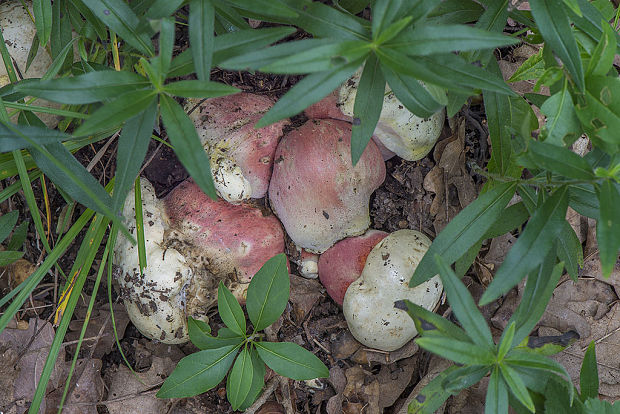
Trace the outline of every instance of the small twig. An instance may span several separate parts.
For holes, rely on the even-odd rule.
[[[245,414],[255,414],[273,393],[278,382],[278,376],[272,378],[268,381],[264,390],[260,397],[245,411]]]

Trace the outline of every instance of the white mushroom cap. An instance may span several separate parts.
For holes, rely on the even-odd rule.
[[[428,154],[436,142],[441,132],[445,117],[445,110],[441,109],[429,118],[420,118],[409,111],[396,97],[387,84],[386,86],[383,105],[379,121],[374,132],[374,138],[395,154],[402,158],[410,161],[419,160]],[[347,116],[353,117],[354,102],[361,74],[359,70],[355,75],[340,88],[338,100],[341,111]]]
[[[180,253],[172,248],[164,248],[164,239],[166,214],[155,194],[153,186],[145,179],[140,180],[144,222],[145,245],[147,256],[147,266],[140,275],[137,245],[132,245],[129,240],[121,236],[115,247],[115,263],[120,266],[121,275],[117,278],[130,319],[140,332],[149,337],[170,344],[187,342],[188,336],[185,312],[185,288],[192,276],[192,270]],[[123,215],[132,223],[135,216],[135,204],[132,190],[126,200]],[[137,234],[135,226],[131,225],[129,229],[135,238]]]
[[[389,235],[375,246],[368,256],[361,276],[348,287],[343,304],[343,311],[349,328],[353,336],[364,345],[385,351],[392,351],[401,347],[418,334],[413,322],[406,312],[395,308],[394,301],[406,299],[432,311],[440,300],[443,287],[439,276],[435,276],[429,280],[413,288],[409,288],[408,283],[415,269],[431,244],[430,240],[423,234],[414,230],[400,230]]]

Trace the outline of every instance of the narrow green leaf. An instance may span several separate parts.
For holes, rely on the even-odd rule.
[[[530,216],[528,211],[523,202],[519,202],[508,207],[502,212],[495,222],[483,237],[483,239],[489,239],[498,237],[514,230],[523,224]]]
[[[21,258],[24,254],[24,252],[16,251],[0,251],[0,266],[6,266],[12,263]]]
[[[31,148],[30,152],[37,165],[54,183],[65,191],[74,199],[84,205],[109,217],[114,217],[112,210],[112,199],[98,181],[75,158],[63,145],[59,143],[45,145],[45,147]]]
[[[82,0],[83,3],[107,26],[119,35],[129,44],[142,53],[148,56],[153,56],[154,52],[150,37],[145,33],[138,32],[138,28],[142,27],[140,20],[132,10],[127,3],[121,0]]]
[[[557,255],[560,261],[564,263],[567,272],[574,281],[577,281],[579,274],[579,270],[583,265],[584,259],[583,252],[583,248],[575,232],[569,223],[565,221],[561,234],[557,239]]]
[[[212,63],[212,57],[214,46],[214,23],[215,11],[211,0],[190,0],[189,27],[189,33],[191,50],[194,63],[195,70],[199,80],[205,81],[209,80]]]
[[[523,232],[508,253],[503,263],[496,273],[493,280],[481,298],[480,305],[489,303],[512,288],[529,272],[537,267],[545,258],[554,245],[555,240],[562,230],[568,203],[568,192],[566,187],[561,187],[536,210]]]
[[[239,346],[230,345],[223,348],[203,350],[187,356],[180,360],[177,366],[170,376],[166,379],[157,394],[158,398],[177,398],[190,397],[207,391],[215,387],[225,376],[233,362]]]
[[[428,25],[417,25],[413,30],[402,33],[384,46],[397,50],[408,55],[417,56],[423,56],[441,54],[457,51],[470,51],[484,49],[490,49],[520,43],[517,39],[512,38],[499,33],[494,33],[464,25],[450,25],[430,24]]]
[[[470,340],[466,333],[458,326],[433,312],[431,312],[422,307],[407,300],[394,302],[397,309],[405,310],[414,321],[418,332],[423,337],[428,332],[436,331],[444,335],[458,340],[464,342],[468,342]]]
[[[17,250],[22,248],[24,243],[27,236],[28,229],[30,222],[26,220],[20,223],[14,230],[10,240],[7,245],[7,250]]]
[[[97,110],[73,133],[78,136],[86,136],[91,135],[108,130],[111,126],[120,125],[125,121],[141,113],[151,106],[156,99],[156,91],[148,89],[146,90],[139,90],[123,94],[113,101],[103,106]]]
[[[503,380],[505,381],[513,396],[515,396],[519,402],[521,402],[527,409],[533,413],[535,410],[534,404],[528,391],[518,373],[506,364],[501,364],[500,369],[502,376]]]
[[[358,61],[367,56],[370,52],[370,48],[368,43],[364,41],[354,40],[350,40],[327,44],[320,43],[317,47],[308,49],[296,49],[294,53],[261,67],[262,72],[281,74],[297,74],[318,72],[332,70],[343,65]]]
[[[68,44],[72,42],[72,28],[70,20],[65,12],[65,1],[54,1],[52,4],[52,22],[49,46],[50,48],[51,56],[54,60],[60,56],[61,52],[66,46]],[[71,65],[72,61],[67,55],[67,59],[63,61],[62,68],[67,69]]]
[[[103,23],[98,19],[96,17],[89,8],[87,8],[81,0],[71,0],[71,6],[77,8],[87,22],[88,26],[95,30],[96,34],[102,41],[106,41],[108,37],[107,29]],[[167,2],[170,0],[163,0]]]
[[[248,346],[246,345],[238,356],[228,376],[226,386],[227,396],[233,410],[237,410],[245,400],[250,390],[253,380],[254,370],[250,352],[248,350]]]
[[[497,185],[492,189],[483,194],[459,213],[439,234],[417,267],[409,284],[410,288],[422,283],[439,272],[433,259],[436,254],[440,255],[448,265],[452,264],[465,253],[482,238],[501,214],[515,192],[516,184],[506,183]]]
[[[315,73],[307,76],[300,81],[282,97],[275,104],[259,121],[254,128],[261,128],[288,117],[295,115],[299,113],[309,106],[319,101],[330,93],[353,75],[362,62],[358,61],[342,66],[330,71]]]
[[[250,350],[250,353],[253,370],[252,381],[248,394],[245,400],[238,408],[238,410],[243,411],[250,407],[258,397],[260,394],[264,385],[264,379],[266,372],[266,367],[264,362],[260,358],[253,345]]]
[[[444,386],[449,392],[455,393],[466,388],[468,388],[476,384],[489,373],[489,366],[468,366],[460,367],[452,373],[449,379],[444,382]]]
[[[182,4],[185,0],[154,0],[147,11],[144,16],[150,19],[159,19],[171,16]]]
[[[245,337],[246,331],[246,323],[245,316],[242,309],[237,300],[224,284],[221,280],[218,286],[218,312],[224,324],[234,332]]]
[[[584,159],[569,149],[548,143],[531,140],[529,144],[528,154],[533,161],[541,167],[558,174],[579,180],[593,180],[595,176],[589,163]]]
[[[503,332],[501,336],[497,353],[497,360],[501,362],[509,351],[513,348],[513,342],[516,326],[515,322],[513,320]]]
[[[15,86],[15,90],[23,93],[56,102],[73,105],[93,103],[115,98],[125,93],[148,87],[151,83],[145,78],[132,72],[108,70],[92,72],[74,77],[68,77],[35,82],[21,82]]]
[[[385,80],[378,59],[372,54],[366,61],[360,80],[355,98],[354,111],[351,141],[351,157],[353,165],[357,164],[373,134],[380,116],[383,105],[383,98],[385,91]]]
[[[273,370],[280,375],[296,380],[303,380],[329,377],[329,370],[315,355],[298,345],[290,342],[254,342],[256,348],[261,359]]]
[[[471,295],[465,286],[457,277],[453,271],[439,255],[435,254],[434,258],[450,304],[453,310],[454,314],[461,324],[469,337],[479,348],[481,352],[492,349],[494,344],[490,330],[484,318],[477,307]]]
[[[495,367],[492,372],[489,380],[485,402],[485,414],[508,414],[508,410],[509,406],[508,401],[508,391],[507,386],[500,374],[499,367]]]
[[[145,242],[144,226],[143,207],[141,191],[140,178],[137,176],[134,186],[134,197],[136,232],[136,236],[138,252],[139,271],[142,275],[144,270],[147,266],[147,256]]]
[[[580,184],[578,185],[569,185],[569,206],[582,215],[599,220],[599,215],[600,207],[594,187],[590,184]]]
[[[133,183],[137,176],[147,152],[150,139],[155,123],[157,116],[157,101],[153,100],[151,104],[142,112],[127,121],[124,126],[118,142],[116,165],[115,184],[113,196],[113,209],[115,212],[122,208],[126,197]]]
[[[603,33],[596,47],[592,53],[586,72],[586,76],[605,76],[612,67],[617,48],[616,41],[616,34],[608,22],[602,20],[601,25],[603,29]]]
[[[39,37],[35,35],[32,39],[31,45],[29,51],[26,62],[25,72],[29,72],[28,71],[34,59],[38,53],[40,45]]]
[[[440,373],[419,391],[418,395],[411,401],[408,407],[409,413],[422,414],[431,414],[436,412],[441,406],[453,393],[448,392],[443,385],[445,381],[449,379],[455,371],[459,369],[456,365],[452,365]]]
[[[287,266],[287,260],[285,254],[279,254],[269,259],[253,277],[248,288],[246,303],[246,307],[248,315],[254,326],[254,332],[260,331],[272,324],[278,319],[284,310],[288,301],[290,284],[289,276]]]
[[[579,89],[583,91],[585,87],[584,74],[580,55],[576,40],[571,30],[570,22],[563,6],[560,0],[535,0],[530,2],[532,14],[544,39],[562,61]]]
[[[377,40],[380,35],[390,26],[396,17],[403,2],[402,0],[386,0],[382,1],[376,1],[372,3],[372,16],[371,25],[372,37],[374,41],[380,44]]]
[[[540,78],[543,74],[545,69],[544,65],[543,56],[543,49],[541,48],[537,53],[532,55],[525,60],[507,81],[512,82],[516,82],[526,80],[531,80]]]
[[[598,398],[599,390],[599,379],[598,368],[596,358],[595,345],[594,341],[591,341],[585,353],[580,372],[580,394],[582,401],[584,401],[589,398]]]
[[[342,40],[346,39],[355,40],[370,40],[371,36],[367,22],[349,14],[338,10],[320,2],[302,2],[290,1],[289,3],[300,16],[295,19],[290,21],[318,38],[329,38]]]
[[[74,43],[80,38],[74,38],[65,45],[54,59],[52,63],[49,67],[45,74],[41,78],[42,82],[43,81],[55,78],[58,73],[63,69],[64,63],[67,59],[69,52],[73,53]]]
[[[527,348],[525,349],[514,349],[505,357],[505,363],[513,367],[521,367],[534,370],[550,372],[567,381],[570,381],[570,375],[564,366],[549,357],[542,355],[531,349]]]
[[[201,144],[200,139],[194,125],[182,108],[176,101],[166,95],[161,95],[160,102],[161,116],[165,127],[176,154],[181,162],[201,189],[214,200],[217,197],[211,173],[209,157]]]
[[[439,337],[423,337],[415,340],[418,345],[426,350],[442,357],[453,361],[457,363],[468,365],[490,365],[494,363],[495,357],[490,351],[482,349],[479,346],[469,342],[464,342],[449,338]]]
[[[610,77],[592,76],[587,79],[585,99],[585,104],[577,104],[577,114],[583,126],[588,133],[591,139],[597,138],[611,144],[612,148],[619,149],[620,141],[617,132],[620,128],[620,78],[616,77]],[[612,150],[607,152],[617,152]]]
[[[251,11],[260,10],[260,13],[271,16],[290,18],[290,17],[294,18],[298,16],[298,14],[286,4],[280,0],[226,0],[237,8]]]
[[[388,27],[376,38],[375,43],[380,45],[391,40],[404,30],[408,26],[410,25],[413,20],[413,16],[407,16],[395,22]]]
[[[428,118],[441,109],[444,106],[436,100],[433,96],[417,79],[394,71],[384,64],[381,67],[386,80],[394,94],[409,111],[421,118]]]
[[[36,126],[22,125],[16,125],[6,126],[0,123],[0,152],[10,152],[16,150],[30,148],[35,144],[44,145],[65,141],[73,137],[60,131]],[[27,140],[23,138],[24,135],[30,138]]]
[[[220,328],[217,336],[212,336],[210,333],[210,328],[206,329],[208,325],[201,321],[190,318],[188,321],[188,328],[190,339],[195,346],[202,350],[211,349],[217,349],[228,346],[233,345],[235,346],[240,345],[244,342],[245,338],[237,333],[234,332],[228,328]]]
[[[165,78],[169,70],[172,58],[175,39],[175,24],[173,18],[162,18],[160,22],[159,49],[159,55],[155,58],[153,58],[152,63],[157,62],[158,67],[158,71],[161,75],[161,82]],[[190,30],[190,37],[192,32]]]
[[[239,89],[222,83],[209,81],[193,80],[182,80],[180,81],[172,82],[167,84],[163,87],[163,91],[172,95],[188,98],[209,98],[223,96],[233,94],[240,92]]]
[[[478,20],[485,10],[480,3],[471,0],[444,0],[431,11],[428,16],[427,21],[445,24],[449,24],[470,23]]]
[[[50,0],[33,0],[32,6],[35,20],[35,24],[37,31],[37,35],[41,47],[45,47],[50,38],[52,27],[52,5]]]
[[[566,84],[563,89],[550,97],[544,103],[540,108],[543,113],[548,117],[545,126],[546,135],[545,136],[545,142],[551,144],[558,146],[564,146],[567,141],[572,142],[571,137],[575,137],[581,135],[581,129],[572,99]],[[564,138],[567,136],[569,137],[565,142]]]
[[[603,276],[609,277],[614,267],[617,260],[620,247],[620,193],[617,187],[609,180],[605,180],[597,189],[597,194],[600,205],[600,218],[597,222],[597,240]]]
[[[589,0],[577,0],[580,9],[582,13],[582,16],[572,13],[570,17],[575,26],[588,35],[594,43],[598,43],[603,33],[602,22],[607,22],[611,19],[607,19]],[[615,37],[616,46],[620,46],[620,36],[616,32]]]

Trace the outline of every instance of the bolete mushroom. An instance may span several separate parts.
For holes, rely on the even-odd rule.
[[[344,297],[343,310],[350,332],[360,342],[369,347],[385,351],[393,351],[403,346],[418,333],[407,313],[394,307],[394,301],[406,299],[432,311],[440,300],[443,287],[438,275],[412,289],[408,285],[409,281],[419,263],[431,244],[430,240],[420,232],[413,230],[399,230],[387,236],[374,247],[368,256],[361,276],[349,286]]]
[[[211,159],[211,167],[216,188],[220,196],[230,202],[236,203],[253,198],[261,198],[265,196],[269,185],[275,151],[284,126],[288,123],[287,119],[259,129],[254,128],[255,123],[273,106],[273,101],[268,97],[247,93],[240,93],[233,95],[208,99],[197,106],[190,114],[200,136],[201,140]],[[189,100],[186,108],[191,109],[197,104],[198,100]]]
[[[337,241],[349,236],[362,234],[370,225],[369,210],[369,200],[372,193],[385,179],[385,165],[377,146],[371,141],[354,168],[351,161],[351,126],[348,122],[333,120],[310,120],[297,129],[290,132],[282,138],[276,151],[273,172],[269,189],[269,196],[272,208],[283,224],[289,236],[300,247],[315,253],[322,253]]]
[[[364,268],[367,258],[374,246],[386,237],[388,233],[377,230],[371,229],[362,235],[346,238],[336,243],[321,255],[318,262],[318,270],[319,278],[321,282],[330,296],[338,305],[342,306],[345,294],[350,284],[360,277]]]
[[[164,199],[158,201],[151,183],[141,178],[141,184],[147,266],[141,275],[138,263],[137,247],[124,238],[120,239],[115,248],[115,262],[121,270],[117,278],[130,319],[145,336],[167,343],[182,343],[188,340],[186,321],[188,316],[204,320],[208,311],[216,302],[217,285],[221,280],[230,288],[239,300],[243,300],[251,278],[269,258],[284,251],[284,235],[279,222],[273,215],[264,216],[260,209],[246,204],[233,205],[222,200],[213,201],[191,180],[184,181]],[[127,218],[135,216],[134,196],[131,192],[126,201],[123,213]],[[136,236],[136,228],[132,225],[129,230]]]
[[[382,111],[373,138],[380,147],[385,159],[389,158],[390,152],[410,161],[419,160],[429,153],[440,135],[445,120],[445,109],[440,110],[428,118],[420,118],[409,111],[396,97],[388,85],[386,86]],[[358,71],[355,75],[342,85],[339,90],[329,95],[322,100],[306,109],[306,116],[313,118],[327,118],[352,121],[354,105],[358,85],[362,71]]]

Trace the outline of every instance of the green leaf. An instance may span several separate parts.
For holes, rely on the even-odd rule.
[[[266,372],[266,367],[264,362],[260,358],[256,350],[252,345],[250,352],[253,370],[252,382],[251,386],[247,396],[244,402],[239,406],[238,410],[243,411],[250,407],[259,396],[261,392],[264,385],[264,379]]]
[[[132,10],[127,3],[121,0],[82,0],[83,3],[108,27],[119,35],[129,44],[142,53],[148,56],[154,56],[154,50],[150,38],[146,33],[142,33],[137,30],[141,27],[141,21]]]
[[[119,125],[125,121],[139,114],[149,108],[157,98],[155,90],[139,90],[131,92],[125,93],[115,100],[103,106],[97,110],[73,133],[78,136],[86,136],[109,130],[111,126]]]
[[[444,106],[436,100],[417,79],[394,71],[384,64],[381,67],[386,80],[394,94],[409,111],[422,118],[428,118],[441,109]]]
[[[560,0],[536,0],[530,2],[531,11],[541,33],[546,42],[560,58],[571,75],[574,82],[582,92],[585,88],[585,84],[582,63],[577,43],[571,29],[570,22],[563,6]]]
[[[298,345],[290,342],[254,342],[256,348],[261,359],[274,371],[280,375],[296,380],[304,380],[329,377],[329,372],[327,367],[315,355]]]
[[[127,121],[124,126],[118,142],[116,163],[115,184],[113,196],[113,211],[119,211],[122,207],[126,197],[135,179],[138,175],[142,162],[146,155],[157,116],[157,101],[153,100],[151,104],[142,112]]]
[[[489,366],[475,366],[469,366],[459,367],[458,369],[451,373],[450,378],[443,383],[446,390],[455,393],[466,388],[468,388],[476,384],[489,373]]]
[[[61,52],[72,40],[72,29],[70,20],[65,12],[64,1],[52,2],[52,25],[49,45],[52,59],[54,60],[60,56]],[[72,59],[68,58],[63,61],[63,68],[69,68]]]
[[[16,125],[6,126],[0,123],[0,152],[9,152],[20,149],[31,148],[34,144],[43,145],[65,141],[73,137],[60,131],[36,126],[22,125]],[[30,138],[27,140],[23,138],[24,135]]]
[[[21,222],[14,230],[10,240],[7,245],[7,250],[17,250],[22,248],[24,243],[27,236],[28,229],[30,222],[27,220]]]
[[[566,148],[539,141],[531,140],[529,144],[528,156],[540,167],[561,175],[578,180],[593,180],[595,176],[589,163],[584,159],[572,151]]]
[[[597,194],[600,205],[600,218],[597,222],[597,240],[603,276],[609,277],[617,260],[620,247],[620,193],[617,187],[609,180],[605,180],[597,189]]]
[[[24,252],[16,251],[0,251],[0,266],[6,266],[16,261],[21,258],[24,254]]]
[[[515,321],[509,323],[508,327],[504,330],[500,339],[499,345],[497,353],[497,360],[501,362],[509,351],[513,348],[513,342],[516,326]]]
[[[208,331],[204,328],[209,326],[201,321],[194,320],[190,318],[188,322],[189,335],[192,342],[201,350],[210,349],[217,349],[228,346],[233,345],[235,346],[240,345],[244,342],[245,338],[237,333],[228,328],[220,328],[217,336],[210,335],[210,327]]]
[[[380,116],[383,105],[383,98],[385,91],[385,79],[381,70],[379,62],[374,55],[371,55],[366,62],[360,80],[355,98],[353,119],[352,124],[351,149],[351,157],[353,165],[357,164],[373,134]]]
[[[37,36],[39,40],[40,46],[44,48],[49,40],[52,28],[52,5],[50,0],[33,0],[32,6],[34,14],[36,30],[37,30]]]
[[[526,408],[532,412],[535,412],[534,404],[523,382],[518,373],[506,364],[499,365],[503,380],[505,381],[513,396],[515,396]]]
[[[513,345],[519,344],[529,335],[541,318],[562,274],[562,265],[560,264],[554,266],[551,253],[550,253],[536,271],[529,273],[526,285],[520,303],[518,307],[511,317],[508,323],[515,322],[517,326],[513,341]]]
[[[402,33],[384,46],[412,56],[423,56],[441,54],[457,51],[468,51],[484,49],[493,49],[499,47],[516,44],[519,40],[497,33],[492,33],[487,31],[464,25],[452,25],[431,24],[427,25],[417,25],[413,30]]]
[[[150,82],[145,78],[132,72],[108,70],[92,72],[74,77],[68,77],[35,82],[21,82],[14,88],[19,92],[52,101],[72,105],[93,103],[115,98],[123,94],[150,86]]]
[[[462,256],[483,237],[503,211],[515,192],[516,184],[508,183],[497,185],[492,189],[483,194],[465,208],[442,230],[418,265],[409,284],[410,287],[417,286],[438,273],[438,269],[434,261],[434,256],[438,253],[449,266]]]
[[[207,391],[215,387],[225,376],[233,362],[239,346],[230,345],[219,349],[211,349],[203,350],[185,357],[179,361],[178,365],[169,377],[164,382],[157,394],[157,398],[181,398],[194,396]]]
[[[295,52],[259,68],[263,72],[281,74],[298,74],[318,72],[332,70],[343,65],[358,61],[369,54],[370,48],[367,42],[356,40],[345,41],[327,44],[322,44],[322,42],[316,47],[308,49],[296,49]]]
[[[372,10],[371,29],[373,41],[377,42],[378,37],[391,25],[401,8],[403,1],[401,0],[386,0],[373,2],[371,6]]]
[[[453,310],[454,314],[461,324],[469,337],[479,348],[481,352],[493,349],[494,344],[490,330],[484,318],[478,309],[471,295],[465,286],[457,277],[450,267],[439,255],[435,254],[434,259],[440,274],[449,303]]]
[[[590,184],[574,184],[569,186],[569,206],[580,214],[591,218],[598,219],[600,207],[594,187]]]
[[[496,273],[493,280],[480,299],[481,306],[489,303],[512,288],[529,272],[535,269],[544,259],[553,246],[555,240],[562,230],[568,203],[568,192],[565,186],[559,189],[540,206],[534,213],[523,232],[508,253],[503,263]]]
[[[449,24],[468,23],[477,21],[485,10],[480,4],[472,0],[444,0],[428,14],[427,21],[435,23]]]
[[[394,302],[397,309],[406,310],[409,315],[414,321],[418,333],[423,337],[429,332],[438,332],[448,337],[456,339],[465,342],[471,341],[470,340],[466,333],[459,327],[450,321],[440,316],[433,312],[431,312],[422,307],[407,300]]]
[[[252,11],[259,10],[261,14],[272,16],[288,18],[293,18],[298,17],[298,14],[286,4],[280,0],[226,0],[239,9]]]
[[[166,95],[161,95],[160,102],[161,117],[177,156],[199,187],[208,195],[215,200],[217,196],[211,173],[209,157],[201,144],[200,139],[192,122],[181,106],[171,98]]]
[[[541,77],[545,70],[543,58],[543,49],[541,48],[537,53],[532,55],[525,60],[513,74],[508,80],[508,82],[516,82],[520,81],[537,79]]]
[[[224,324],[234,332],[245,337],[246,331],[246,323],[245,316],[242,309],[237,300],[224,284],[221,280],[218,286],[218,312]]]
[[[243,403],[248,395],[249,392],[252,385],[254,371],[252,359],[247,344],[238,356],[228,376],[226,386],[227,396],[233,410],[237,410]]]
[[[586,76],[605,76],[613,66],[613,63],[617,48],[616,41],[616,34],[608,22],[602,20],[601,24],[603,31],[603,33],[591,56],[586,72]]]
[[[107,27],[93,14],[89,8],[85,6],[82,0],[72,0],[70,3],[72,7],[77,8],[86,21],[87,25],[95,31],[97,35],[102,41],[106,41],[108,37]]]
[[[439,337],[423,337],[415,340],[418,345],[428,351],[447,359],[451,360],[457,363],[467,365],[490,365],[494,363],[495,359],[494,355],[490,351],[482,349],[478,345],[468,342],[459,341],[451,338]]]
[[[508,207],[502,211],[502,212],[495,222],[483,237],[483,239],[489,239],[498,237],[512,231],[523,224],[529,217],[529,213],[523,202],[519,202]]]
[[[286,256],[282,253],[269,259],[253,277],[248,288],[246,303],[246,307],[248,315],[254,326],[254,332],[260,331],[277,321],[284,310],[288,301],[290,285]]]
[[[353,75],[362,62],[360,61],[341,66],[331,71],[320,72],[311,74],[305,77],[300,81],[282,97],[276,103],[258,122],[254,128],[261,128],[288,117],[295,115],[299,113],[309,106],[319,101],[330,93]]]
[[[589,398],[598,398],[599,392],[599,376],[596,358],[595,345],[594,341],[591,341],[585,353],[580,372],[580,395],[583,402]]]
[[[173,18],[162,18],[160,21],[159,50],[159,55],[151,60],[152,63],[157,66],[157,70],[160,75],[160,82],[163,82],[169,70],[172,58],[175,38],[175,24]],[[190,35],[191,37],[191,30]]]
[[[210,336],[211,332],[211,328],[210,328],[209,324],[204,321],[192,318],[190,315],[188,318],[188,331],[191,341],[194,342],[194,336],[197,340],[201,340],[202,335],[206,334]]]
[[[171,16],[182,4],[184,0],[154,0],[144,15],[149,19],[160,19]]]
[[[596,138],[600,139],[614,146],[613,148],[618,148],[620,141],[617,132],[620,128],[620,78],[614,77],[608,77],[592,76],[587,79],[587,88],[585,96],[585,104],[577,104],[577,114],[583,126],[589,134],[591,139]]]
[[[545,371],[556,375],[568,382],[570,380],[570,376],[564,366],[549,357],[541,355],[533,350],[527,348],[525,349],[514,349],[507,355],[504,361],[508,365],[512,367],[520,367],[532,370]]]
[[[234,87],[217,82],[196,80],[183,80],[179,81],[173,82],[167,84],[163,87],[163,91],[172,95],[188,98],[209,98],[223,96],[237,93],[241,91]]]
[[[584,414],[617,414],[620,410],[620,404],[616,401],[613,406],[607,401],[600,400],[598,399],[590,399],[585,402],[584,407]]]
[[[545,126],[546,133],[544,142],[558,146],[564,146],[566,141],[564,139],[568,134],[569,138],[581,135],[581,130],[579,122],[571,96],[565,83],[565,87],[560,91],[548,98],[540,108],[543,113],[547,116],[547,120]]]
[[[440,373],[425,386],[420,391],[418,395],[411,401],[408,407],[408,412],[418,414],[431,414],[436,412],[440,407],[453,393],[448,392],[443,385],[446,380],[452,376],[453,372],[459,369],[456,365],[452,365]]]
[[[577,281],[579,274],[579,270],[583,265],[584,258],[582,245],[570,224],[566,220],[561,233],[557,240],[557,255],[560,261],[564,263],[567,272],[574,281]]]
[[[136,235],[138,255],[138,261],[140,274],[142,274],[147,265],[146,248],[145,243],[144,226],[143,207],[141,190],[140,179],[139,177],[135,179],[134,190],[134,205],[136,229]]]
[[[582,13],[582,17],[571,12],[571,20],[574,22],[575,26],[588,35],[594,43],[598,43],[603,33],[602,22],[611,20],[605,17],[589,0],[577,0]],[[620,45],[620,35],[616,34],[615,37],[616,45]]]
[[[507,386],[500,374],[499,367],[495,367],[492,372],[489,380],[485,402],[485,414],[508,414],[508,391]]]
[[[211,0],[190,0],[189,27],[189,31],[190,43],[195,70],[199,80],[204,81],[209,80],[212,63],[212,55],[214,47],[214,23],[215,11]]]
[[[240,51],[240,53],[233,55],[219,63],[219,67],[232,70],[256,70],[267,67],[276,62],[295,56],[296,60],[306,59],[308,54],[312,55],[317,50],[330,53],[320,64],[324,66],[335,63],[330,60],[331,53],[338,53],[343,42],[339,42],[335,43],[331,40],[325,39],[301,39],[303,40],[282,43],[266,48],[259,48],[253,51]],[[351,40],[345,43],[350,45]],[[299,68],[300,72],[306,69]],[[220,38],[219,35],[216,40]]]
[[[60,143],[49,144],[44,147],[33,148],[29,149],[33,159],[37,165],[50,179],[54,183],[68,193],[72,198],[95,211],[100,212],[108,217],[114,217],[112,210],[112,199],[101,185],[71,153]]]
[[[329,38],[343,40],[347,39],[354,40],[370,40],[370,33],[367,26],[365,26],[368,22],[337,10],[325,4],[317,2],[306,2],[290,1],[289,3],[300,16],[295,19],[290,21],[318,38]]]

